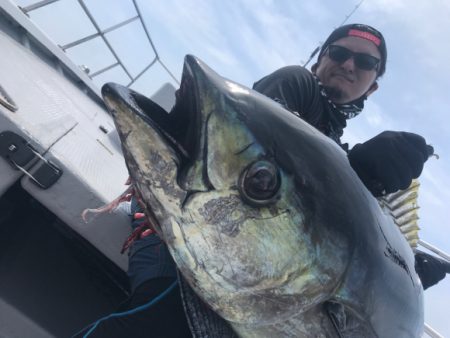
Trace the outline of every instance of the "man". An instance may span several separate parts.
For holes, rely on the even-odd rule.
[[[377,79],[385,73],[387,54],[385,41],[381,33],[367,25],[353,24],[339,27],[330,35],[321,48],[317,62],[311,67],[312,73],[300,66],[288,66],[277,71],[255,83],[254,89],[274,99],[341,145],[340,139],[346,126],[346,120],[356,116],[362,111],[366,98],[378,89]],[[411,133],[397,132],[385,132],[366,142],[355,146],[348,154],[350,163],[369,190],[376,196],[407,188],[413,179],[419,176],[428,157],[429,148],[422,137]],[[347,145],[342,145],[347,150]]]
[[[334,140],[341,145],[340,138],[346,125],[346,120],[357,115],[363,108],[365,99],[378,88],[377,80],[385,71],[387,53],[384,39],[379,32],[366,25],[347,25],[336,29],[325,42],[319,54],[318,61],[312,68],[312,73],[299,66],[291,66],[283,68],[255,83],[254,89],[272,98]],[[171,287],[175,279],[175,271],[174,264],[162,242],[155,233],[145,236],[148,227],[139,228],[143,218],[134,218],[133,228],[138,230],[130,247],[129,275],[133,291],[133,295],[122,311],[102,319],[84,329],[77,337],[114,337],[126,332],[132,337],[148,334],[154,337],[179,337],[190,336],[185,318],[183,318],[179,296]],[[412,178],[418,177],[428,156],[428,149],[424,139],[416,134],[393,132],[386,132],[363,144],[355,146],[349,153],[350,163],[366,185],[376,195],[381,195],[382,190],[390,192],[405,188],[410,185]],[[134,200],[132,207],[134,216],[140,211]],[[176,105],[171,113],[177,113]],[[416,260],[416,264],[420,263],[426,260]]]
[[[131,295],[115,312],[99,319],[75,334],[72,338],[116,338],[129,337],[136,338],[143,337],[166,338],[190,338],[191,334],[181,301],[177,279],[177,271],[167,247],[147,222],[138,201],[133,192],[129,195],[127,190],[124,194],[104,207],[88,211],[97,213],[111,211],[125,201],[131,199],[130,203],[131,225],[132,232],[125,243],[121,253],[128,249],[129,262],[127,274],[129,278]]]
[[[286,108],[315,127],[340,145],[347,151],[350,164],[367,188],[377,197],[410,187],[413,178],[417,178],[422,171],[424,163],[433,152],[433,148],[427,145],[423,137],[412,133],[386,131],[362,144],[358,144],[349,151],[347,144],[341,144],[340,138],[346,125],[346,120],[356,116],[362,111],[366,98],[378,89],[377,79],[384,74],[386,68],[387,52],[385,40],[381,33],[368,25],[351,24],[340,27],[333,31],[321,47],[317,62],[312,66],[311,71],[299,66],[290,66],[282,68],[267,76],[254,84],[254,89],[282,104]],[[446,264],[437,264],[437,258],[430,256],[423,260],[419,252],[416,256],[416,268],[425,289],[445,277]]]

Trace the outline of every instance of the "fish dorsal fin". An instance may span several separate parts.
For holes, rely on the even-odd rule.
[[[419,232],[420,228],[418,225],[419,218],[418,213],[419,206],[417,201],[418,197],[418,192],[420,185],[419,181],[415,179],[408,188],[382,197],[378,199],[380,205],[385,212],[391,215],[395,223],[407,240],[414,252],[417,247],[419,239]]]

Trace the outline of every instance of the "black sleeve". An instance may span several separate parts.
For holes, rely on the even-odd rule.
[[[315,111],[314,106],[318,101],[320,97],[318,87],[312,74],[306,69],[300,66],[288,66],[280,69],[265,77],[258,81],[253,85],[253,89],[269,97],[278,102],[290,111],[295,112],[303,119],[310,123],[309,114]]]
[[[450,273],[450,262],[445,261],[432,255],[430,255],[420,251],[417,251],[415,255],[415,267],[416,271],[420,278],[424,289],[425,289],[436,284],[440,281],[445,278],[446,274]]]
[[[263,94],[276,101],[332,139],[346,152],[348,152],[348,144],[342,144],[340,140],[340,135],[332,135],[326,127],[331,123],[331,118],[326,111],[318,83],[311,72],[303,67],[299,66],[288,66],[279,69],[271,74],[254,83],[253,89]],[[345,123],[339,122],[337,128],[341,130],[345,127]]]

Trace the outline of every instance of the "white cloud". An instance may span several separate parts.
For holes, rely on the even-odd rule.
[[[450,44],[446,43],[450,35],[450,26],[449,22],[450,12],[450,7],[449,2],[443,1],[422,1],[398,0],[394,1],[388,0],[374,0],[369,2],[365,2],[361,10],[381,18],[384,17],[384,22],[388,22],[391,27],[404,36],[408,35],[408,41],[411,47],[416,46],[413,55],[413,61],[422,63],[425,66],[434,71],[438,71],[449,74],[450,70],[450,65],[447,60],[450,58]],[[405,52],[411,54],[411,50],[408,47]],[[392,31],[389,33],[396,33]]]
[[[421,200],[423,204],[429,206],[433,205],[439,208],[441,208],[445,207],[445,204],[443,200],[437,195],[429,189],[425,190],[421,189],[423,190],[420,193]]]
[[[430,288],[425,291],[425,321],[445,337],[450,337],[449,334],[448,303],[449,298],[450,300],[450,278],[448,278],[436,285]]]
[[[368,101],[366,105],[365,111],[362,116],[369,124],[370,126],[378,129],[379,128],[383,126],[385,129],[387,125],[387,118],[382,115],[384,115],[379,105],[378,105],[373,101]]]
[[[364,2],[363,6],[361,6],[361,11],[370,13],[371,12],[383,12],[392,15],[398,15],[399,12],[404,10],[408,7],[408,3],[412,2],[408,0],[374,0],[369,2]]]
[[[394,123],[387,113],[385,112],[383,107],[379,105],[375,99],[369,98],[365,103],[365,109],[360,114],[360,115],[348,121],[348,126],[345,130],[343,140],[351,145],[364,142],[385,130],[390,130],[394,129]]]

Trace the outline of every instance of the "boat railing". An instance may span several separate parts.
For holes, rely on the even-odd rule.
[[[140,8],[136,0],[132,0],[137,15],[129,18],[119,23],[102,30],[83,0],[77,0],[86,15],[96,30],[96,33],[84,37],[72,42],[71,42],[59,47],[64,51],[87,42],[96,38],[100,37],[114,57],[115,62],[93,73],[88,75],[91,79],[116,67],[121,67],[129,79],[130,82],[126,85],[129,87],[134,83],[148,70],[157,63],[159,63],[168,75],[179,85],[179,81],[172,73],[162,60],[154,44],[141,12]],[[133,76],[110,43],[107,38],[107,34],[134,22],[139,20],[141,24],[149,43],[155,55],[153,58],[137,75]],[[28,13],[35,10],[59,1],[61,0],[43,0],[21,8],[24,13],[28,15]]]
[[[444,252],[436,247],[421,239],[419,239],[418,244],[424,248],[425,248],[439,256],[450,263],[450,255]],[[424,330],[424,337],[439,338],[444,338],[444,337],[430,326],[429,325],[425,323]]]

